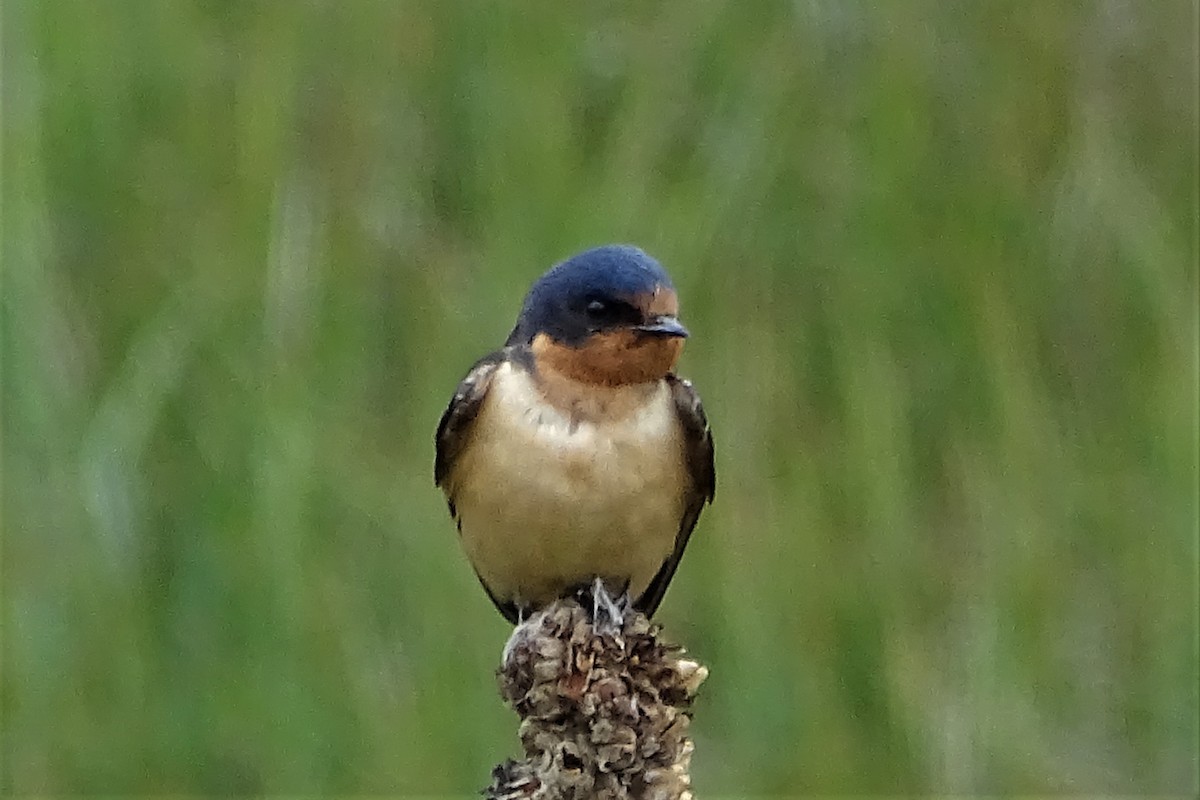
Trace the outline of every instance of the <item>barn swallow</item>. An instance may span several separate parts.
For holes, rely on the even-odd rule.
[[[504,617],[514,624],[549,602],[596,582],[631,602],[649,616],[659,606],[703,507],[715,497],[712,438],[701,402],[691,383],[673,372],[688,332],[679,319],[677,293],[660,263],[635,246],[611,245],[585,251],[554,266],[533,284],[504,347],[480,359],[462,380],[439,423],[436,435],[435,483],[443,490],[467,555],[485,590]]]

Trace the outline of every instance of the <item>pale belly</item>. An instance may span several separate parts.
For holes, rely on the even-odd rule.
[[[665,384],[641,391],[645,399],[615,425],[570,418],[540,397],[529,376],[506,365],[500,367],[448,486],[458,512],[462,541],[475,570],[498,600],[536,607],[597,576],[627,586],[634,599],[641,595],[673,549],[682,516],[685,479],[681,434],[669,389]]]

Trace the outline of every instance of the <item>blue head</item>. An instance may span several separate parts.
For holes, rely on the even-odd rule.
[[[517,322],[506,344],[530,344],[540,360],[579,379],[599,383],[617,384],[660,378],[673,367],[688,333],[678,319],[678,300],[673,284],[661,264],[638,248],[627,245],[607,245],[580,253],[551,268],[530,289]]]

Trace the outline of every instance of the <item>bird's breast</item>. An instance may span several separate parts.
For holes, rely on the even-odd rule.
[[[672,550],[682,514],[685,474],[680,426],[669,387],[663,382],[597,390],[541,380],[511,363],[499,366],[469,440],[450,477],[448,488],[458,510],[463,543],[479,575],[499,599],[534,605],[549,601],[568,587],[597,575],[629,583],[632,596],[639,596]]]

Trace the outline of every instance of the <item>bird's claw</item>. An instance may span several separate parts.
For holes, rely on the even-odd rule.
[[[625,616],[632,604],[627,590],[614,598],[601,578],[596,577],[591,587],[593,627],[597,634],[604,635],[614,635],[620,632],[624,626]]]

